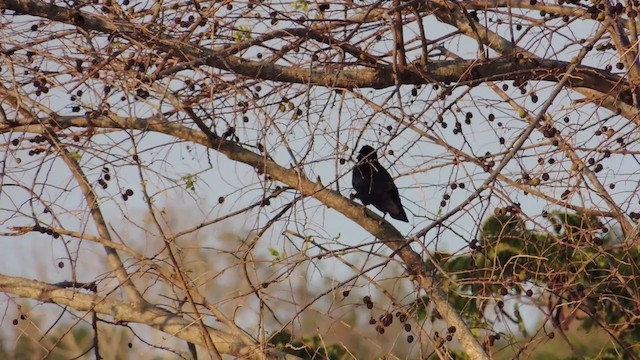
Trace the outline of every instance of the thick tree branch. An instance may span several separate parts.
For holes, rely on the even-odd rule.
[[[161,308],[147,304],[143,307],[134,306],[130,302],[115,300],[71,289],[24,278],[0,275],[0,292],[14,294],[21,297],[33,299],[46,303],[54,303],[70,307],[78,311],[93,312],[110,316],[117,322],[124,323],[138,323],[147,325],[161,331],[192,343],[205,346],[204,338],[200,327],[192,321],[184,318]],[[257,347],[250,347],[244,344],[238,337],[207,326],[208,334],[222,353],[239,357],[255,359],[264,359],[263,355],[270,359],[300,359],[294,356],[275,351],[262,355],[256,351]]]
[[[59,128],[66,128],[71,126],[126,129],[157,132],[206,146],[223,154],[232,160],[246,164],[269,175],[274,179],[299,190],[303,195],[315,198],[326,206],[339,212],[347,218],[353,221],[380,240],[402,259],[409,273],[415,276],[420,285],[429,295],[436,308],[446,322],[457,329],[456,336],[466,351],[475,359],[488,359],[486,354],[464,321],[450,303],[442,290],[434,283],[434,279],[428,274],[422,257],[408,246],[404,236],[388,222],[369,210],[365,209],[367,216],[363,216],[363,207],[338,193],[308,179],[296,170],[283,167],[259,154],[254,153],[238,144],[216,136],[208,136],[201,131],[187,128],[178,124],[162,120],[160,116],[144,119],[124,118],[114,114],[109,116],[101,116],[93,118],[59,116],[54,123],[46,124],[47,120],[43,119],[45,126],[55,126]],[[23,127],[37,130],[38,124],[30,125],[25,123]]]
[[[537,63],[545,61],[529,51],[520,47],[475,21],[469,19],[460,12],[453,12],[449,10],[450,4],[447,0],[434,0],[425,3],[425,6],[437,16],[439,20],[457,28],[464,34],[481,42],[487,46],[502,54],[506,57],[513,57],[522,56],[521,62],[524,67],[529,62]],[[606,89],[596,89],[590,86],[583,86],[599,92],[603,95],[610,98],[615,98],[629,104],[633,104],[633,100],[632,89],[628,86],[628,82],[621,77],[617,77],[617,81]],[[583,87],[570,80],[566,86],[574,88],[575,91],[581,92],[580,87]],[[568,67],[568,63],[556,64],[563,74]],[[581,65],[574,70],[574,76],[582,77]],[[611,103],[611,101],[605,101],[600,104],[605,106]],[[617,108],[607,108],[615,112]],[[628,118],[635,120],[635,116]],[[617,87],[623,84],[624,88]]]
[[[344,69],[331,66],[315,66],[311,69],[278,65],[263,61],[254,61],[228,54],[235,52],[234,47],[213,50],[186,43],[182,40],[149,32],[125,21],[108,18],[78,10],[61,7],[36,0],[4,0],[0,7],[77,26],[86,30],[92,30],[158,45],[162,50],[182,61],[194,61],[248,77],[283,82],[309,84],[341,88],[383,88],[397,86],[392,66],[379,63],[373,68]],[[516,49],[511,43],[477,24],[482,39],[493,48],[507,56],[481,63],[476,60],[447,60],[429,61],[414,72],[406,70],[399,80],[404,84],[425,84],[434,82],[457,83],[474,86],[490,80],[541,80],[557,82],[570,64],[562,61],[536,59],[530,53],[525,60],[515,58]],[[567,85],[571,87],[591,89],[620,99],[628,104],[632,103],[631,91],[626,81],[622,78],[599,69],[579,65]],[[469,36],[474,36],[466,18],[433,5],[442,20],[457,27]],[[321,41],[330,40],[316,34],[311,36]],[[346,47],[353,55],[358,54],[357,49]],[[370,61],[375,61],[376,57],[364,56]],[[419,76],[426,72],[427,77]],[[527,53],[521,49],[516,52]],[[290,31],[293,36],[296,31]]]

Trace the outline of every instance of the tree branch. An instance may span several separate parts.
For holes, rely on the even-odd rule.
[[[144,324],[166,333],[195,344],[205,346],[204,338],[200,327],[191,320],[188,320],[161,308],[147,304],[143,307],[132,306],[130,302],[114,300],[42,282],[19,277],[0,275],[0,291],[17,295],[21,297],[33,299],[46,303],[54,303],[70,307],[80,311],[93,312],[110,316],[117,322],[126,323],[130,322]],[[263,354],[260,354],[256,347],[247,346],[238,337],[210,327],[205,327],[208,334],[222,353],[244,358],[263,359]],[[300,359],[297,357],[274,350],[266,354],[268,359]]]
[[[252,78],[293,83],[309,84],[341,88],[383,88],[396,86],[392,66],[378,63],[375,68],[345,69],[333,66],[315,66],[311,69],[279,65],[264,61],[254,61],[231,55],[233,48],[210,49],[186,43],[181,39],[175,39],[163,34],[151,33],[126,21],[108,18],[90,13],[49,4],[38,0],[4,0],[0,7],[76,26],[86,30],[91,30],[132,39],[136,41],[159,44],[160,48],[171,56],[186,61],[193,61]],[[513,44],[477,24],[483,42],[507,56],[481,63],[476,60],[432,60],[415,71],[405,70],[400,79],[403,84],[424,84],[436,82],[455,82],[461,85],[475,86],[490,80],[533,80],[558,81],[571,64],[563,61],[537,59],[530,53],[525,60],[515,59],[515,52],[526,53],[524,49],[516,49]],[[574,76],[568,81],[568,86],[576,88],[587,88],[622,100],[628,104],[633,104],[628,82],[621,77],[598,69],[580,65],[575,69]],[[474,36],[466,18],[442,9],[434,4],[434,9],[442,20],[456,27],[469,36]],[[352,47],[346,47],[353,55],[359,53]],[[326,37],[312,36],[321,41],[329,41]],[[419,75],[427,72],[428,78]],[[297,31],[288,31],[294,36]],[[366,57],[371,62],[376,58]]]

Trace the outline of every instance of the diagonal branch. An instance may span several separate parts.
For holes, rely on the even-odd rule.
[[[91,214],[98,232],[101,238],[111,241],[111,236],[106,224],[95,193],[78,162],[70,156],[69,152],[66,148],[59,140],[56,134],[48,127],[44,125],[45,134],[48,139],[57,150],[79,185]],[[137,306],[143,306],[146,302],[131,280],[120,257],[115,249],[109,246],[104,246],[108,261],[118,280],[133,303]]]
[[[428,272],[421,256],[407,245],[405,238],[396,228],[373,212],[365,209],[366,216],[363,215],[363,207],[336,192],[308,179],[296,169],[285,168],[263,156],[246,149],[240,145],[215,136],[208,136],[200,131],[182,126],[173,122],[165,121],[159,115],[146,119],[126,118],[113,114],[92,118],[76,116],[59,116],[53,123],[43,120],[45,125],[65,128],[73,126],[103,128],[114,128],[158,132],[188,141],[200,144],[223,154],[232,160],[246,164],[269,175],[274,179],[299,190],[302,195],[315,198],[326,206],[337,211],[360,226],[381,241],[402,259],[409,273],[415,276],[419,286],[426,291],[438,312],[449,325],[457,329],[456,335],[458,340],[468,354],[475,359],[489,359],[482,347],[464,321],[449,302],[444,292],[438,287],[433,278]],[[16,124],[23,129],[36,130],[44,125],[36,123],[28,124]],[[0,131],[4,128],[0,124]]]

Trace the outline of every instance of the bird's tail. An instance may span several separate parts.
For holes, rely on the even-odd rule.
[[[389,215],[393,218],[401,221],[408,222],[408,219],[406,214],[402,206],[394,206],[393,209],[389,209]]]

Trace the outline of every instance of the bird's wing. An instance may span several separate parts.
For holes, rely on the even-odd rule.
[[[390,214],[393,218],[404,221],[408,221],[406,214],[404,210],[400,199],[399,192],[390,174],[385,169],[380,166],[378,166],[374,176],[374,194],[375,200],[374,205],[382,211]]]
[[[374,168],[373,181],[375,185],[375,192],[386,192],[395,190],[397,193],[397,189],[394,183],[393,179],[386,169],[383,168],[379,163],[372,167]]]
[[[353,169],[352,176],[352,183],[353,187],[356,192],[361,192],[361,190],[366,189],[371,181],[372,176],[370,175],[370,171],[367,171],[366,167],[362,165],[358,165]]]
[[[364,205],[372,204],[379,210],[384,213],[389,213],[390,216],[396,219],[407,222],[408,220],[401,202],[398,190],[390,174],[377,162],[368,162],[366,163],[357,165],[353,170],[352,181],[353,187],[356,192],[356,196],[361,200]]]
[[[367,164],[360,164],[353,169],[352,182],[353,187],[356,192],[356,197],[360,199],[366,206],[371,202],[372,190],[373,186],[374,174],[371,167]]]

